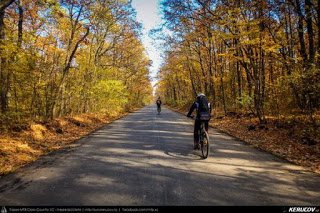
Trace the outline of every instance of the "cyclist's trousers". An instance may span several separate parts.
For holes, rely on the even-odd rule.
[[[199,142],[199,133],[201,121],[196,119],[195,121],[194,130],[194,142],[195,144]],[[205,123],[205,128],[208,133],[208,121],[204,121]]]

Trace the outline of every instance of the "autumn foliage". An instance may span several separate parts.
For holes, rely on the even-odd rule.
[[[130,1],[104,0],[63,0],[59,1],[51,0],[5,0],[0,3],[0,55],[1,59],[0,74],[0,123],[2,130],[13,123],[23,123],[27,121],[49,121],[56,117],[86,113],[100,113],[113,114],[128,110],[135,107],[141,106],[149,102],[152,90],[149,78],[149,69],[150,63],[140,39],[141,25],[135,21],[135,14]]]
[[[314,139],[319,138],[319,125],[320,89],[320,0],[300,0],[268,1],[264,0],[252,1],[239,1],[229,0],[225,1],[203,0],[163,0],[162,4],[164,23],[162,27],[171,33],[161,37],[167,46],[163,65],[159,73],[158,94],[164,97],[166,102],[172,106],[190,106],[197,93],[201,92],[207,95],[214,108],[215,117],[231,115],[236,116],[255,116],[261,125],[268,123],[268,117],[283,122],[291,119],[291,123],[304,121],[305,134]],[[155,35],[160,32],[155,30]]]

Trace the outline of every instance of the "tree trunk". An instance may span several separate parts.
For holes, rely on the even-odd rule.
[[[304,28],[303,23],[304,17],[301,10],[301,5],[299,0],[296,0],[296,9],[298,16],[298,34],[300,46],[300,53],[306,63],[308,60],[308,59],[307,55],[305,42],[304,37]]]
[[[309,65],[313,63],[314,63],[315,57],[314,39],[313,25],[312,20],[312,4],[310,0],[305,0],[305,8],[306,16],[307,30],[308,34],[309,52]]]
[[[318,66],[320,66],[320,0],[318,0],[317,11],[317,20],[318,36]]]
[[[22,43],[23,29],[23,22],[24,16],[23,12],[24,13],[22,4],[21,0],[19,0],[18,3],[19,18],[18,25],[18,37],[17,44],[18,48],[21,48]]]
[[[7,83],[7,79],[6,62],[6,58],[3,56],[2,51],[3,53],[3,48],[5,36],[5,32],[4,27],[5,27],[4,20],[4,16],[5,12],[6,11],[2,10],[0,12],[0,109],[2,113],[5,113],[7,111],[8,103],[7,90],[8,92]]]
[[[0,108],[1,112],[5,113],[7,111],[8,107],[8,89],[9,91],[8,84],[8,71],[6,71],[6,59],[3,55],[3,48],[5,36],[5,25],[4,21],[5,9],[9,6],[15,1],[13,0],[1,0],[0,5]]]
[[[224,74],[223,67],[222,65],[220,71],[221,71],[220,76],[220,82],[221,86],[220,84],[222,98],[224,113],[226,116],[227,112],[226,105],[225,96],[225,92],[223,79],[224,75],[223,77]]]

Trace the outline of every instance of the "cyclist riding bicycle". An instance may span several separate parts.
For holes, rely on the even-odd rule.
[[[203,93],[201,93],[197,95],[196,100],[192,105],[187,115],[187,117],[191,117],[192,112],[196,109],[196,115],[194,127],[194,149],[200,149],[199,144],[199,131],[201,123],[202,122],[206,123],[205,124],[205,129],[208,133],[208,126],[209,121],[211,118],[211,105],[208,101],[206,97]]]
[[[161,109],[161,105],[162,103],[160,98],[159,96],[156,102],[158,114],[160,113]]]

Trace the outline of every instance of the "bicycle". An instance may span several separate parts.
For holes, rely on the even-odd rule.
[[[205,128],[205,121],[200,121],[199,136],[200,147],[203,159],[206,159],[209,155],[210,148],[209,143],[209,136]],[[191,116],[191,118],[194,118],[194,116]]]

